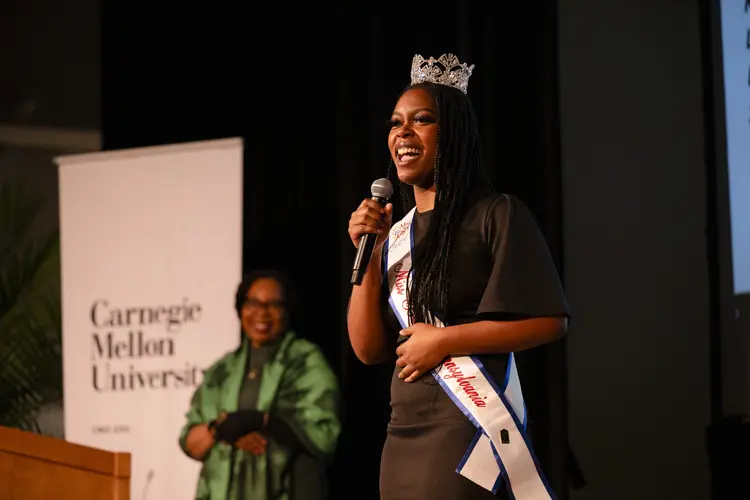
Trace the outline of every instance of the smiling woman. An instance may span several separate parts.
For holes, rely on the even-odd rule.
[[[473,68],[449,53],[437,59],[414,56],[410,84],[398,98],[391,115],[388,145],[399,182],[406,217],[392,224],[392,205],[381,206],[366,198],[350,218],[348,233],[355,247],[365,233],[378,234],[372,258],[361,285],[353,287],[347,318],[350,342],[357,357],[367,365],[391,360],[394,368],[391,384],[391,417],[381,458],[380,493],[383,500],[420,500],[430,498],[449,500],[481,500],[501,497],[522,500],[554,498],[529,445],[526,410],[514,353],[553,341],[565,333],[568,313],[563,291],[545,241],[530,210],[516,197],[494,192],[484,172],[477,121],[466,90]]]
[[[189,457],[203,462],[196,498],[316,500],[325,498],[326,465],[333,455],[340,430],[338,411],[339,389],[335,376],[318,346],[297,336],[290,328],[290,313],[297,303],[292,286],[285,274],[277,271],[256,271],[247,276],[237,288],[234,305],[243,331],[240,347],[221,358],[206,371],[201,386],[195,391],[180,438],[180,446]]]
[[[437,110],[431,94],[424,88],[416,87],[402,96],[393,112],[388,142],[397,169],[399,181],[424,189],[428,189],[434,184],[433,173],[437,153],[438,137]]]
[[[237,311],[240,318],[243,331],[251,341],[252,347],[257,349],[264,345],[274,341],[289,327],[289,314],[287,314],[287,304],[290,308],[295,306],[295,300],[291,295],[293,290],[282,273],[266,272],[249,276],[239,288],[236,299]]]

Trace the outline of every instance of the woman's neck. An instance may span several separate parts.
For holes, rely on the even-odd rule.
[[[436,193],[436,189],[434,185],[429,188],[423,188],[415,185],[413,188],[417,211],[421,213],[432,210],[434,207]]]

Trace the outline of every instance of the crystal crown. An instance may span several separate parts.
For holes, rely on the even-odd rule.
[[[459,89],[465,94],[467,93],[468,82],[474,68],[474,65],[469,66],[465,63],[460,62],[457,56],[450,54],[443,54],[437,60],[433,57],[426,59],[420,55],[416,54],[413,59],[411,69],[411,85],[426,82],[450,86]]]

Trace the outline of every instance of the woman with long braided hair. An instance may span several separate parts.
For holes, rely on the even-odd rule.
[[[517,198],[494,191],[484,171],[477,121],[467,93],[468,80],[473,69],[450,54],[435,58],[413,57],[410,86],[400,95],[391,117],[388,145],[399,182],[406,217],[392,225],[393,205],[382,206],[366,198],[349,219],[349,234],[355,247],[365,233],[378,235],[369,267],[361,284],[353,287],[348,314],[349,339],[356,355],[363,363],[374,364],[396,359],[391,388],[391,418],[381,460],[380,485],[382,500],[472,499],[513,498],[517,500],[555,498],[536,459],[528,435],[526,410],[514,354],[560,338],[567,329],[568,310],[562,287],[544,239],[530,210]]]

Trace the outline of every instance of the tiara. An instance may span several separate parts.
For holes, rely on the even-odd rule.
[[[460,63],[458,57],[452,54],[443,54],[437,59],[432,57],[426,59],[420,55],[416,54],[413,59],[411,69],[411,85],[426,82],[450,86],[459,89],[465,94],[467,93],[468,82],[474,68],[474,65],[469,66],[465,63]]]

